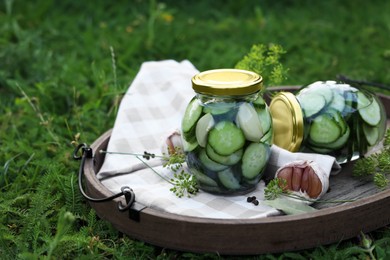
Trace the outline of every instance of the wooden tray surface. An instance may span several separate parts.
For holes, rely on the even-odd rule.
[[[320,210],[314,212],[297,215],[286,215],[255,219],[236,219],[232,220],[190,217],[160,211],[145,207],[136,202],[134,207],[141,208],[139,221],[131,220],[128,212],[120,212],[117,207],[118,202],[126,203],[123,197],[104,203],[90,203],[100,217],[110,222],[120,231],[132,237],[160,247],[199,253],[213,252],[226,255],[247,255],[282,252],[306,249],[337,242],[357,236],[362,232],[369,232],[390,224],[390,188],[380,192],[371,182],[365,182],[351,176],[352,162],[348,165],[344,165],[341,173],[337,176],[331,176],[331,193],[339,193],[344,198],[348,198],[352,191],[359,195],[359,199],[352,202],[337,205],[321,204],[326,206],[317,205]],[[95,177],[104,160],[104,154],[94,153],[94,158],[86,160],[84,167],[86,189],[88,194],[94,197],[106,197],[113,194]],[[94,152],[106,149],[111,133],[111,129],[99,137],[91,146]],[[390,103],[390,97],[378,94],[384,104],[388,118],[387,122],[389,127]],[[293,91],[296,87],[272,88],[276,91],[284,90]]]

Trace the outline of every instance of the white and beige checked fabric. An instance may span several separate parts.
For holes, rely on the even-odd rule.
[[[141,154],[145,151],[161,155],[161,146],[167,136],[180,127],[182,116],[189,101],[195,94],[191,86],[191,78],[199,71],[188,61],[177,62],[172,60],[152,61],[143,63],[138,73],[121,102],[107,149],[108,152]],[[135,156],[115,154],[107,154],[102,167],[97,176],[106,187],[115,193],[120,191],[121,186],[128,186],[132,188],[136,196],[136,201],[148,207],[166,212],[188,216],[207,218],[227,219],[254,218],[264,217],[279,214],[277,210],[261,203],[263,196],[265,183],[261,181],[255,190],[249,194],[238,196],[219,196],[200,191],[196,196],[179,198],[170,191],[171,185],[162,179]],[[162,161],[158,159],[152,159],[146,162],[160,174],[169,177],[173,173],[162,167]],[[246,201],[247,196],[256,196],[260,202],[258,206]],[[278,156],[274,158],[276,164],[288,160]],[[334,162],[328,161],[328,166]]]

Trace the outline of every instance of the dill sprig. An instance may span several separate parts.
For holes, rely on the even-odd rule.
[[[195,176],[184,171],[183,166],[186,156],[182,151],[180,147],[175,147],[174,149],[169,151],[169,154],[163,154],[165,162],[163,165],[163,167],[167,168],[174,172],[174,178],[170,178],[170,183],[174,186],[170,190],[177,196],[180,198],[184,196],[191,197],[191,195],[195,195],[198,191],[198,185]]]
[[[199,190],[196,178],[195,176],[189,173],[184,170],[185,155],[180,148],[176,148],[168,154],[158,155],[144,151],[144,153],[127,153],[119,152],[99,151],[102,153],[113,154],[126,155],[130,155],[134,156],[139,160],[147,167],[157,174],[160,178],[169,183],[173,186],[170,190],[178,197],[180,198],[184,196],[190,197],[196,194]],[[157,171],[147,163],[147,161],[154,158],[161,158],[164,162],[163,167],[168,169],[173,172],[173,178],[167,178]]]
[[[384,189],[389,186],[390,181],[388,177],[390,173],[390,129],[388,129],[384,138],[383,143],[383,148],[380,152],[372,154],[366,158],[362,158],[356,161],[352,172],[353,176],[360,177],[371,177],[373,182],[378,189]]]
[[[283,195],[286,195],[291,193],[286,189],[287,185],[287,181],[284,179],[279,178],[275,178],[269,182],[264,191],[264,195],[266,200],[273,200]]]
[[[187,197],[191,197],[191,195],[195,195],[199,190],[198,186],[197,181],[194,175],[188,173],[183,170],[179,170],[181,171],[174,173],[174,178],[171,178],[171,182],[174,186],[169,190],[171,191],[177,196],[180,198],[186,195]]]
[[[267,75],[267,82],[265,82],[265,86],[275,86],[279,85],[287,78],[287,74],[288,70],[284,68],[281,62],[281,57],[287,52],[280,45],[274,44],[265,45],[263,44],[258,44],[252,46],[249,52],[236,64],[235,68],[249,70],[257,73],[261,75]]]

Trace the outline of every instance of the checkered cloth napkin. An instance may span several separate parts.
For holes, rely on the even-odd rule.
[[[136,201],[148,207],[166,212],[189,216],[209,218],[228,219],[251,218],[265,217],[279,214],[278,210],[262,204],[265,184],[261,180],[256,189],[249,194],[237,196],[223,196],[215,195],[201,191],[196,196],[179,198],[170,191],[171,185],[158,176],[154,171],[169,178],[173,173],[167,169],[162,167],[162,161],[157,158],[146,161],[153,169],[148,168],[141,157],[117,153],[128,153],[141,154],[145,151],[150,153],[161,154],[162,144],[169,135],[180,127],[182,116],[189,101],[195,94],[191,86],[191,78],[199,71],[188,61],[177,62],[172,60],[147,62],[143,63],[138,73],[121,102],[117,116],[107,148],[107,152],[114,152],[115,154],[107,153],[104,162],[97,176],[103,184],[114,193],[119,192],[122,186],[128,186],[134,190]],[[254,196],[261,202],[258,206],[246,201],[247,196]],[[275,154],[275,164],[283,163],[290,159]],[[333,165],[334,158],[329,160],[327,165]]]

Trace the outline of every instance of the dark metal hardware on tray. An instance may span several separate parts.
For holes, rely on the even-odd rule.
[[[129,210],[129,218],[139,222],[140,217],[139,216],[139,212],[145,207],[141,207],[135,204],[135,193],[130,187],[126,186],[121,187],[121,191],[117,193],[107,197],[99,198],[94,198],[86,194],[83,187],[82,182],[82,177],[84,174],[84,166],[87,159],[93,159],[93,153],[92,149],[87,144],[83,143],[78,145],[75,149],[73,153],[73,159],[77,160],[81,160],[80,166],[78,174],[78,181],[79,189],[84,198],[91,202],[97,203],[110,201],[122,196],[124,196],[126,200],[126,204],[124,204],[120,201],[118,204],[118,210],[122,212]]]

